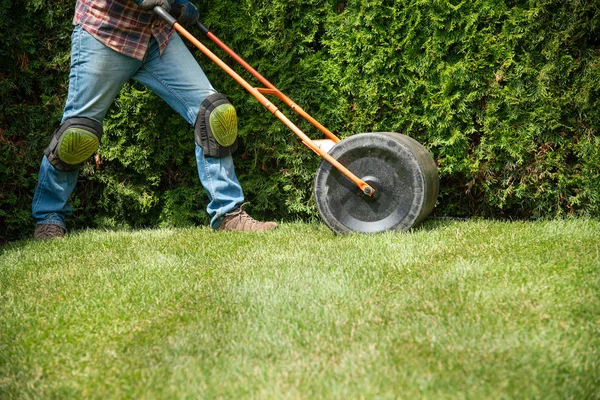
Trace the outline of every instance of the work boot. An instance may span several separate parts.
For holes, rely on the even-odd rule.
[[[63,239],[67,230],[64,227],[54,224],[37,224],[34,233],[34,238],[38,240]]]
[[[220,226],[219,226],[218,230],[224,230],[245,232],[248,231],[267,231],[278,227],[277,223],[273,222],[264,222],[258,221],[249,216],[240,206],[239,208],[225,215]]]

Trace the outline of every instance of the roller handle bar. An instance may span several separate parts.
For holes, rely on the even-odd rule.
[[[272,105],[269,101],[264,105],[297,134],[309,148],[329,162],[343,174],[356,184],[367,196],[372,196],[375,190],[369,185],[356,176],[328,154],[319,148],[301,131],[294,125],[275,107],[271,110]],[[176,26],[177,20],[164,9],[158,6],[153,9],[159,17],[172,26]],[[249,86],[243,79],[238,76],[238,82],[243,86],[260,101],[260,98],[266,99],[255,89]],[[199,26],[203,33],[208,34],[209,30],[205,26],[198,22]],[[222,68],[228,67],[217,58]],[[230,74],[237,75],[232,69]],[[199,41],[197,46],[202,46]]]
[[[197,26],[202,32],[202,33],[216,44],[264,85],[269,89],[273,90],[273,94],[281,100],[294,111],[309,122],[335,143],[339,143],[340,139],[335,134],[330,131],[311,116],[288,97],[280,91],[271,83],[238,55],[210,31],[210,29],[197,20]],[[157,6],[154,10],[158,13],[160,17],[173,26],[176,21],[171,15],[159,7]]]

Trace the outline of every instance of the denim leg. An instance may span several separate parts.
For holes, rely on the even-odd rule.
[[[244,199],[240,184],[235,173],[234,168],[233,160],[231,156],[219,158],[205,157],[201,146],[195,143],[195,151],[199,176],[200,180],[208,195],[209,199],[209,203],[207,207],[207,211],[211,218],[210,226],[214,229],[218,228],[224,215],[236,208],[239,204],[243,203]]]
[[[190,124],[194,125],[200,106],[206,97],[216,92],[200,67],[179,36],[175,34],[161,56],[155,41],[152,42],[142,66],[133,78],[151,89],[163,99]],[[205,157],[201,147],[196,144],[196,157],[200,181],[210,197],[207,211],[211,219],[211,227],[217,228],[220,224],[223,215],[235,209],[239,204],[243,203],[244,198],[241,186],[235,174],[233,160],[231,156],[219,158]]]
[[[124,85],[135,73],[142,63],[141,61],[121,54],[107,47],[98,41],[80,26],[76,26],[73,31],[71,57],[71,65],[68,97],[61,122],[69,118],[78,117],[86,117],[102,123],[108,109]]]
[[[79,170],[68,172],[59,171],[52,166],[48,161],[47,157],[44,155],[40,168],[38,184],[35,191],[32,209],[32,215],[38,224],[55,224],[65,227],[64,218],[72,214],[72,208],[68,200],[75,186]]]
[[[71,37],[72,41],[68,96],[61,122],[74,117],[86,117],[101,123],[104,118],[109,107],[125,82],[130,78],[141,65],[141,61],[122,55],[100,43],[88,33],[79,26],[75,26]],[[32,206],[32,215],[38,224],[54,224],[65,226],[64,219],[72,213],[72,207],[67,203],[76,185],[78,170],[66,172],[55,169],[44,155],[40,168],[38,184],[35,191]]]

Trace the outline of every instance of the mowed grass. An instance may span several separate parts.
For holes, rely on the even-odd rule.
[[[541,222],[429,221],[410,233],[336,236],[321,224],[283,224],[278,231],[260,234],[216,233],[206,228],[127,231],[85,231],[72,233],[66,240],[51,242],[19,242],[0,249],[0,398],[263,398],[408,398],[574,398],[600,398],[600,220],[576,220]]]

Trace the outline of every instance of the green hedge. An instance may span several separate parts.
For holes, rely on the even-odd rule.
[[[531,0],[527,1],[489,0],[361,0],[351,1],[226,0],[198,3],[204,23],[296,102],[341,137],[368,131],[399,131],[415,138],[431,149],[441,173],[441,192],[435,215],[513,218],[550,218],[558,216],[600,216],[600,6],[597,1]],[[193,130],[146,89],[133,84],[125,88],[109,112],[99,157],[85,165],[73,199],[75,210],[70,227],[124,225],[133,227],[202,224],[208,222],[204,212],[207,199],[198,181],[193,152]],[[59,121],[67,90],[71,21],[75,1],[0,0],[0,226],[0,241],[24,237],[31,233],[30,206],[42,152]],[[295,136],[199,52],[194,53],[217,89],[230,97],[240,112],[242,146],[235,157],[238,174],[255,214],[285,219],[310,219],[316,216],[311,183],[319,160],[299,143]],[[281,106],[283,111],[315,138],[321,135]]]

